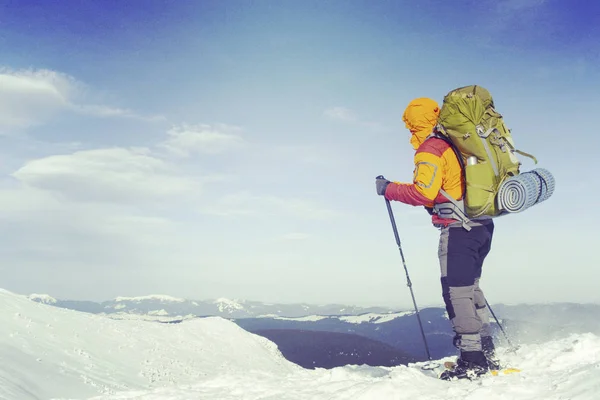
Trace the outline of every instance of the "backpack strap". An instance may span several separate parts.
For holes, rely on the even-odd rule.
[[[454,152],[459,164],[461,169],[462,179],[465,184],[463,186],[463,191],[461,197],[463,200],[466,195],[466,184],[465,165],[462,156],[460,152],[454,143],[448,138],[439,132],[437,128],[425,139],[433,138],[437,138],[442,140],[447,143]]]
[[[536,165],[538,162],[536,157],[531,154],[527,153],[517,149],[512,145],[510,141],[507,140],[506,143],[511,149],[513,151],[521,155],[529,158],[533,160]],[[481,136],[483,137],[487,137],[488,133],[486,131],[486,136]],[[485,142],[484,143],[487,147],[487,143]],[[494,129],[496,128],[490,128],[490,130]]]
[[[462,225],[465,230],[470,231],[472,227],[467,224],[472,221],[468,217],[465,212],[464,205],[464,201],[457,201],[445,191],[442,189],[440,189],[440,193],[447,199],[448,199],[450,203],[439,203],[435,204],[433,208],[434,212],[442,218],[451,218],[456,219],[462,222]]]
[[[440,188],[440,192],[450,203],[435,203],[432,211],[436,214],[443,218],[455,219],[461,221],[464,229],[470,231],[472,227],[467,224],[471,221],[465,211],[464,200],[457,201],[444,190]],[[463,192],[461,198],[464,199],[466,191],[465,166],[461,154],[452,142],[441,134],[434,130],[426,139],[427,140],[431,138],[437,138],[442,140],[448,144],[453,150],[456,156],[460,166],[463,180],[465,183],[463,186]]]
[[[538,163],[537,158],[530,154],[517,149],[514,150],[514,151],[519,154],[532,159],[535,163],[536,164]]]

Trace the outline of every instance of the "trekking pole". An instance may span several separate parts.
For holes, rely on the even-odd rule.
[[[500,328],[506,339],[513,352],[517,350],[518,348],[513,345],[503,327],[496,316],[486,298],[486,304],[496,322]]]
[[[413,291],[412,286],[401,245],[401,244],[391,206],[389,200],[385,199],[396,242],[399,250],[404,268],[406,274],[407,282],[407,286],[409,287],[416,314],[420,328],[422,337],[424,342],[427,355],[429,361],[433,360],[432,359],[430,353],[428,344],[424,332],[417,305]],[[384,177],[380,176],[382,178]]]

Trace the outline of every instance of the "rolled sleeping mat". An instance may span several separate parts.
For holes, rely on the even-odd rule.
[[[512,213],[520,212],[536,204],[538,204],[546,200],[553,194],[555,186],[555,180],[551,173],[545,169],[541,168],[537,168],[506,179],[500,186],[498,194],[498,205],[501,210]]]

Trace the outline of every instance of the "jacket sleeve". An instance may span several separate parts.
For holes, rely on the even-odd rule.
[[[414,159],[415,165],[414,174],[412,183],[390,183],[386,189],[385,196],[388,200],[393,200],[398,201],[415,206],[421,206],[432,207],[434,203],[434,199],[437,197],[442,186],[443,170],[443,161],[441,157],[424,151],[416,154]]]

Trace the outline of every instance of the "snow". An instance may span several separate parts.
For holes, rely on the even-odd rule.
[[[213,303],[218,305],[218,310],[221,312],[229,311],[229,312],[237,310],[243,310],[244,308],[239,302],[225,298],[218,298],[220,299],[216,299]]]
[[[46,294],[34,294],[36,293],[28,295],[30,296],[27,297],[31,300],[46,304],[53,304],[58,303],[56,299]]]
[[[310,322],[314,322],[326,319],[337,319],[348,323],[359,324],[364,322],[375,323],[382,323],[391,321],[391,320],[405,316],[415,314],[411,311],[406,312],[386,313],[387,314],[373,313],[367,313],[355,316],[350,315],[348,316],[334,316],[310,315],[299,317],[283,317],[276,314],[266,314],[257,316],[257,318],[270,318],[278,320],[282,320],[303,322],[307,321]]]
[[[122,312],[117,313],[102,313],[96,315],[101,315],[108,318],[119,320],[137,320],[141,321],[162,322],[167,322],[171,323],[176,322],[180,322],[183,320],[198,318],[200,318],[192,314],[188,314],[184,316],[180,315],[173,316],[171,315],[158,315],[153,312],[146,314],[141,314]]]
[[[169,314],[166,310],[162,309],[160,310],[156,310],[150,311],[149,310],[148,315],[165,316],[168,316]]]
[[[314,322],[325,319],[331,318],[335,318],[335,317],[315,315],[304,316],[300,317],[282,317],[275,314],[267,314],[263,315],[257,316],[257,318],[270,318],[278,320],[294,321],[301,322]]]
[[[218,317],[192,319],[179,324],[166,324],[136,320],[119,320],[33,302],[26,298],[1,290],[0,295],[0,359],[6,360],[0,364],[0,399],[16,399],[21,400],[58,398],[83,399],[102,394],[112,394],[117,391],[148,390],[158,386],[185,385],[227,374],[244,375],[246,371],[257,369],[264,373],[279,374],[299,368],[282,357],[273,343],[262,337],[248,333],[233,323]]]
[[[414,314],[414,312],[410,311],[405,312],[387,313],[386,314],[374,313],[367,313],[356,316],[343,316],[338,318],[341,320],[350,323],[359,324],[364,322],[377,323],[381,323],[388,322],[397,318],[398,318]]]
[[[159,301],[165,303],[171,303],[169,302],[178,303],[182,303],[186,301],[185,299],[178,298],[166,295],[146,295],[148,296],[129,297],[119,296],[114,299],[115,302],[122,302],[127,301],[131,302],[154,301]]]
[[[586,400],[598,399],[600,390],[600,337],[592,334],[575,334],[545,343],[522,345],[515,353],[509,353],[500,341],[498,351],[503,361],[522,370],[516,374],[495,377],[489,376],[473,382],[467,381],[447,382],[436,379],[435,372],[422,371],[418,365],[391,367],[347,366],[328,370],[322,369],[309,370],[298,367],[283,358],[273,343],[262,337],[248,333],[233,323],[219,317],[195,318],[172,324],[166,324],[135,319],[117,320],[100,315],[79,312],[30,301],[27,297],[0,290],[0,375],[0,398],[9,400],[56,399],[131,400],[181,400],[204,399],[235,400],[399,400],[403,399],[452,400],[507,400],[511,399]]]

